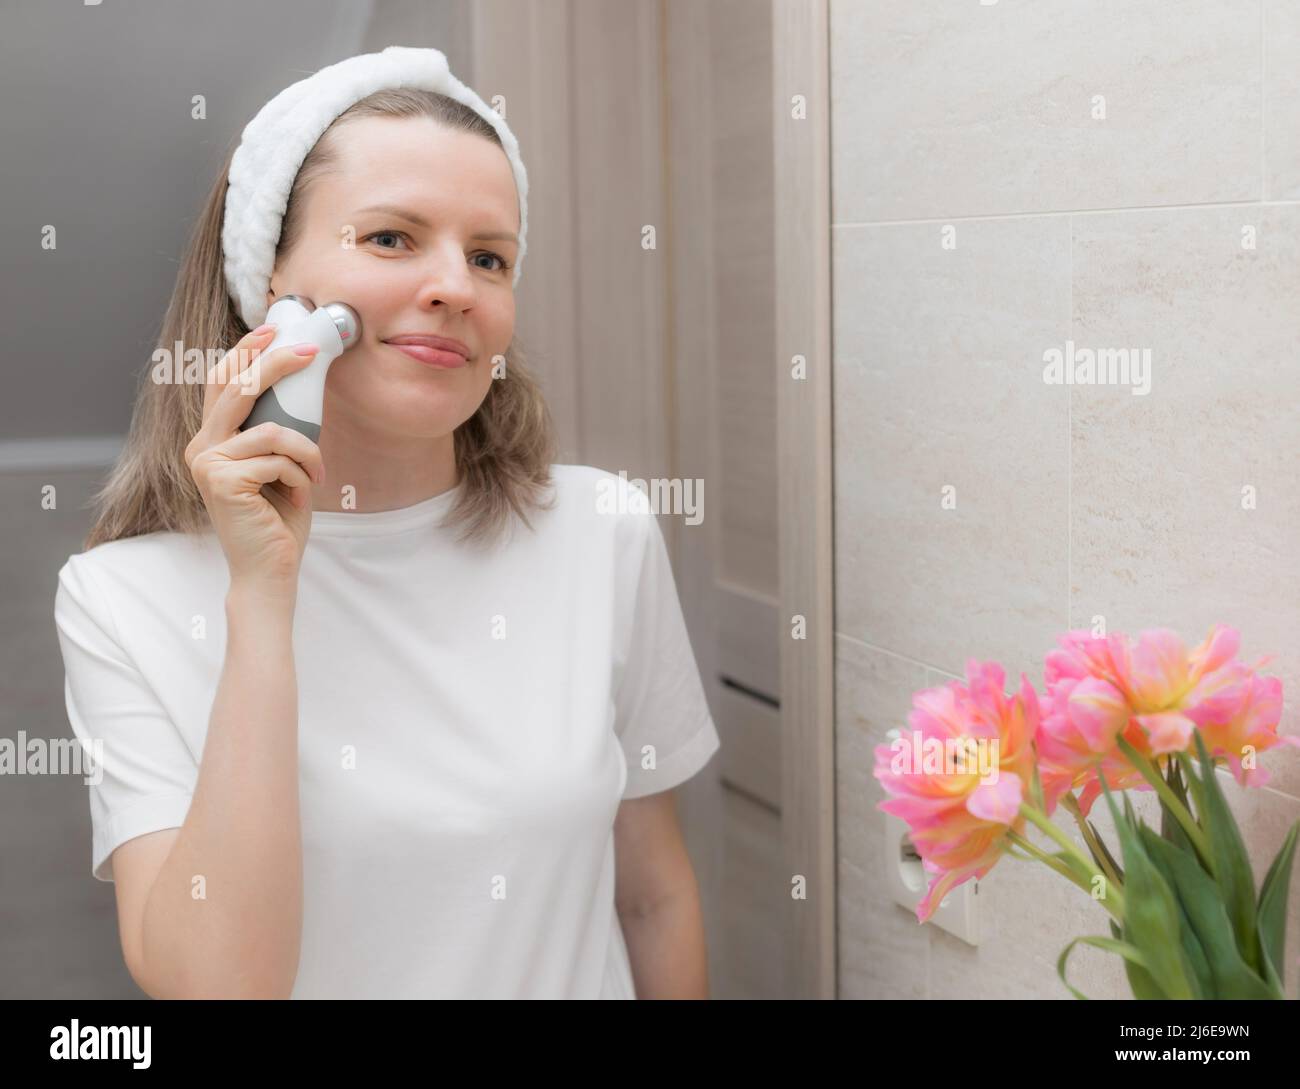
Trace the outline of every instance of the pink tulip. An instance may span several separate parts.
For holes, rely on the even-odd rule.
[[[906,821],[924,869],[934,877],[916,911],[919,922],[928,920],[951,889],[974,877],[983,877],[1002,855],[1008,829],[1022,830],[1025,820],[1018,813],[1033,777],[1034,755],[1032,743],[1038,729],[1040,711],[1036,692],[1022,673],[1022,690],[1009,700],[1004,694],[1005,675],[998,663],[969,661],[966,668],[968,685],[957,681],[916,692],[908,722],[920,740],[984,742],[996,756],[996,775],[983,778],[968,768],[961,772],[900,768],[898,745],[878,745],[874,774],[890,797],[877,807]]]
[[[1071,631],[1058,639],[1062,649],[1050,652],[1045,662],[1048,707],[1038,737],[1040,771],[1048,813],[1066,792],[1082,786],[1079,805],[1085,816],[1101,791],[1099,769],[1112,789],[1152,789],[1120,751],[1116,739],[1121,736],[1150,760],[1192,748],[1192,731],[1199,726],[1216,753],[1227,756],[1241,782],[1262,783],[1267,773],[1240,768],[1242,745],[1253,745],[1257,752],[1292,738],[1281,738],[1275,733],[1281,707],[1280,681],[1259,679],[1251,668],[1233,661],[1240,643],[1237,630],[1217,624],[1205,640],[1189,653],[1177,634],[1162,628],[1142,632],[1134,648],[1123,634],[1096,637],[1085,631]]]
[[[1243,786],[1263,786],[1272,777],[1268,771],[1256,765],[1255,759],[1259,753],[1284,743],[1300,748],[1300,737],[1278,734],[1277,729],[1282,711],[1282,687],[1279,678],[1258,676],[1250,668],[1238,663],[1205,680],[1196,690],[1199,698],[1187,714],[1196,722],[1211,756],[1225,758],[1236,780]]]

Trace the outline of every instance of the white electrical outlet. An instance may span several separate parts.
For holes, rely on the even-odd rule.
[[[884,853],[886,880],[893,900],[909,910],[913,916],[929,885],[930,878],[910,842],[908,825],[903,820],[889,813],[882,813],[884,820]],[[978,879],[973,878],[949,892],[928,921],[972,945],[979,945],[976,909],[978,894]]]

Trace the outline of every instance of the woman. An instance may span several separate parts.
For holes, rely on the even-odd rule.
[[[288,191],[268,279],[248,256],[253,210],[228,163],[209,198],[178,279],[159,343],[229,347],[201,384],[144,382],[123,456],[105,487],[87,548],[61,569],[55,608],[71,727],[85,746],[103,740],[102,781],[90,787],[93,875],[116,884],[122,950],[133,977],[153,997],[707,997],[707,973],[698,892],[674,813],[672,788],[702,769],[718,747],[656,519],[624,479],[588,466],[553,465],[549,413],[514,344],[514,286],[526,222],[526,181],[505,122],[448,73],[440,52],[393,48],[327,68],[276,97],[244,132],[243,147],[264,115],[294,134],[311,120],[322,133],[283,175]],[[350,304],[362,318],[361,340],[329,367],[320,443],[274,424],[239,430],[260,391],[311,361],[288,347],[258,356],[274,332],[248,326],[284,293]],[[396,62],[437,77],[417,82],[384,66]],[[430,336],[452,341],[452,354],[419,348]],[[283,165],[283,138],[257,181]]]

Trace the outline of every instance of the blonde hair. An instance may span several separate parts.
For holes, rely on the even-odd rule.
[[[453,439],[461,493],[443,525],[459,528],[458,541],[479,543],[499,538],[514,512],[531,528],[526,511],[552,509],[540,497],[552,483],[550,466],[555,456],[555,430],[539,385],[527,368],[517,336],[506,351],[506,378],[494,380],[475,414],[456,429]],[[158,531],[200,534],[211,526],[203,500],[184,459],[184,450],[203,422],[203,382],[155,382],[147,366],[141,375],[129,432],[123,450],[103,487],[94,495],[95,521],[83,547]],[[249,332],[226,289],[221,236],[232,147],[194,228],[159,334],[158,348],[169,351],[177,344],[211,346],[225,352]],[[294,245],[301,230],[304,194],[313,181],[337,161],[338,126],[363,117],[427,117],[447,127],[477,134],[501,146],[495,128],[467,106],[439,93],[404,88],[378,91],[358,101],[334,120],[305,158],[290,193],[277,246],[277,258]]]

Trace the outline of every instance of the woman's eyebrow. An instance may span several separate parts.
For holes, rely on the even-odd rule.
[[[430,229],[431,225],[425,218],[414,212],[392,204],[377,204],[359,210],[357,214],[374,213],[386,214],[400,218],[426,229]],[[509,232],[484,232],[473,236],[485,240],[500,240],[513,242],[517,244],[518,239],[516,234]]]

